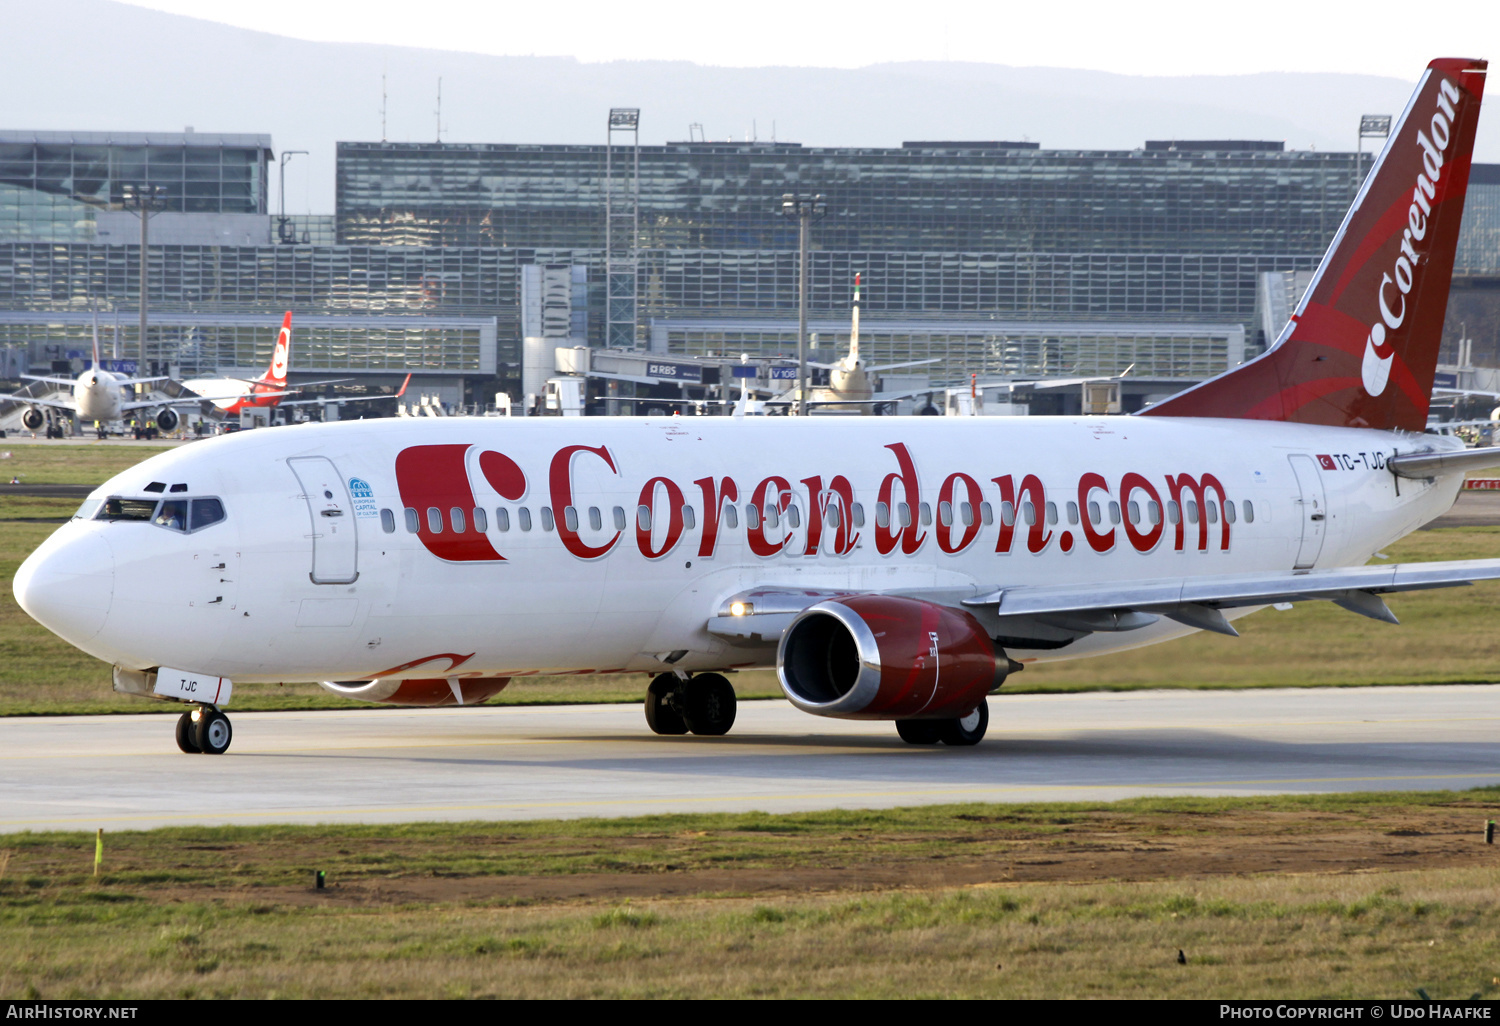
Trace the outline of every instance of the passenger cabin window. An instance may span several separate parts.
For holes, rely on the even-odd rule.
[[[517,508],[517,522],[520,529],[524,532],[529,532],[532,528],[532,520],[529,508],[523,506]]]
[[[463,509],[455,507],[450,509],[449,514],[450,525],[454,533],[465,533],[466,529],[466,519]]]
[[[443,524],[441,510],[435,507],[429,507],[426,512],[427,525],[430,533],[437,534],[442,533],[443,529]]]
[[[1166,503],[1167,521],[1174,525],[1180,522],[1181,518],[1178,503],[1174,500],[1170,500]]]
[[[1046,516],[1047,525],[1056,525],[1058,521],[1058,511],[1055,503],[1050,501],[1045,504]]]
[[[889,510],[887,504],[883,502],[877,502],[876,507],[876,525],[880,528],[887,528],[889,525]]]
[[[795,505],[790,505],[787,510],[787,516],[791,527],[795,528],[800,527],[801,522],[800,511],[799,507]]]
[[[780,522],[780,513],[778,505],[774,502],[764,510],[766,526],[773,529],[778,527]]]
[[[602,531],[602,516],[599,507],[590,507],[588,512],[590,528],[595,531]]]
[[[683,516],[686,529],[695,529],[696,525],[695,520],[695,513],[694,508],[690,505],[683,506]]]
[[[746,525],[749,530],[754,530],[758,528],[760,524],[759,508],[755,503],[746,504],[745,511]]]
[[[973,505],[966,501],[960,504],[960,516],[961,522],[965,527],[972,526],[975,521]]]
[[[404,519],[408,533],[415,534],[419,533],[420,528],[419,521],[419,514],[415,508],[407,507],[404,510]]]
[[[1037,522],[1037,516],[1034,504],[1028,501],[1022,504],[1022,512],[1024,521],[1027,526],[1034,526]]]
[[[1002,525],[1009,527],[1015,525],[1015,507],[1013,503],[1009,502],[1002,502],[1001,507],[1001,519]]]
[[[496,521],[497,529],[502,532],[508,532],[510,529],[510,520],[509,511],[503,507],[497,507],[496,511]]]
[[[643,532],[649,532],[652,528],[652,523],[651,510],[649,506],[643,504],[638,506],[637,513],[637,529]]]
[[[572,506],[568,506],[564,508],[564,523],[568,531],[577,532],[579,528],[579,520],[576,507]]]
[[[897,504],[897,513],[899,526],[903,528],[912,526],[912,515],[910,507],[906,502]]]
[[[1066,505],[1067,518],[1070,525],[1075,525],[1079,523],[1079,512],[1077,504],[1070,500]]]
[[[840,515],[838,505],[830,504],[826,510],[825,521],[828,528],[836,530],[839,526],[840,520]]]
[[[1251,500],[1243,500],[1243,508],[1244,520],[1248,523],[1253,523],[1255,518],[1254,508]]]
[[[737,529],[738,525],[738,516],[737,507],[733,505],[727,505],[724,509],[724,517],[727,527],[731,529]]]
[[[1127,504],[1127,513],[1129,522],[1133,525],[1138,525],[1140,522],[1140,507],[1137,501],[1132,501]],[[1097,524],[1097,518],[1093,521]]]
[[[1161,523],[1162,517],[1161,508],[1158,502],[1153,500],[1148,501],[1146,509],[1148,522],[1153,525]]]
[[[472,512],[474,528],[478,533],[486,533],[488,530],[488,522],[486,509],[481,508],[474,508]]]
[[[932,522],[932,511],[929,503],[924,502],[919,504],[919,509],[920,521],[922,526],[930,526]]]
[[[624,508],[616,505],[612,510],[612,515],[614,526],[617,531],[622,531],[626,529],[627,523],[627,518]]]
[[[853,524],[857,528],[862,528],[865,523],[865,516],[862,504],[857,502],[853,504],[852,515]]]
[[[953,520],[952,513],[952,506],[950,502],[943,501],[938,504],[938,517],[940,525],[944,527],[948,527],[952,525]]]
[[[993,522],[993,512],[991,504],[987,502],[981,502],[980,507],[981,521],[984,526],[990,526]]]
[[[1111,524],[1118,525],[1121,521],[1121,510],[1118,502],[1112,501],[1109,504],[1109,515]]]
[[[388,508],[382,508],[380,512],[381,525],[384,533],[394,533],[396,529],[395,519],[393,511]]]
[[[544,531],[550,531],[554,530],[554,520],[552,508],[548,506],[543,506],[540,511]]]
[[[1225,501],[1223,505],[1223,511],[1226,522],[1232,524],[1236,522],[1236,511],[1234,501]]]

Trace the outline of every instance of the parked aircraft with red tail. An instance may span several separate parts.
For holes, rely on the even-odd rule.
[[[732,418],[400,419],[313,425],[209,440],[154,457],[109,481],[19,568],[13,591],[26,612],[74,645],[114,665],[116,689],[189,703],[177,735],[183,750],[222,753],[231,741],[224,707],[236,682],[314,681],[352,699],[410,705],[475,704],[521,675],[651,672],[645,719],[658,734],[724,734],[734,722],[733,670],[775,666],[789,701],[813,715],[890,720],[908,743],[976,744],[985,733],[996,689],[1027,663],[1109,654],[1205,630],[1234,635],[1233,621],[1269,604],[1319,600],[1394,623],[1383,595],[1500,578],[1500,559],[1366,566],[1373,554],[1449,509],[1469,468],[1500,464],[1500,450],[1468,450],[1424,432],[1486,68],[1482,60],[1441,59],[1430,64],[1287,329],[1265,355],[1134,416],[1031,418]],[[139,581],[166,583],[148,604],[133,599]]]
[[[346,378],[289,385],[288,375],[292,337],[292,312],[287,310],[276,339],[267,371],[258,378],[246,379],[227,377],[194,379],[183,382],[186,387],[209,400],[226,414],[237,415],[249,408],[276,408],[288,406],[317,404],[322,405],[369,401],[392,397],[386,396],[368,396],[340,398],[285,399],[300,389],[336,383]],[[411,379],[408,373],[395,398],[403,395]]]

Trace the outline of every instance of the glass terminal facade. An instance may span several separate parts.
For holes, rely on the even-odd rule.
[[[1326,246],[1360,182],[1354,153],[1282,152],[1279,144],[1225,143],[1222,151],[1155,148],[1135,151],[1053,151],[1030,145],[909,144],[899,149],[806,148],[795,144],[688,144],[640,147],[641,249],[750,251],[795,249],[796,225],[780,215],[780,197],[787,192],[820,192],[831,208],[814,232],[819,249],[846,251],[1297,254]],[[339,143],[337,169],[337,215],[340,240],[350,244],[582,248],[603,248],[603,146],[536,146],[484,144]]]
[[[779,355],[795,349],[796,225],[779,214],[782,193],[822,193],[831,209],[812,231],[809,305],[827,346],[844,344],[853,275],[863,273],[866,353],[874,363],[931,358],[934,384],[979,374],[1117,373],[1132,364],[1164,377],[1203,377],[1255,352],[1265,333],[1256,305],[1263,275],[1315,268],[1372,161],[1370,154],[1286,152],[1279,143],[1152,141],[1133,151],[1056,151],[1030,143],[918,142],[895,148],[822,148],[785,144],[675,144],[640,148],[639,344],[659,352]],[[254,368],[265,360],[280,311],[294,309],[299,320],[297,368],[383,372],[405,369],[478,378],[495,375],[513,387],[521,357],[527,267],[567,268],[583,311],[566,320],[573,343],[604,344],[604,147],[344,142],[339,144],[335,213],[265,221],[264,244],[204,244],[164,226],[145,263],[153,317],[147,357],[205,370],[215,366]],[[129,181],[165,185],[175,215],[267,215],[268,136],[0,133],[0,345],[30,344],[34,361],[86,339],[94,306],[133,355],[140,254],[129,226],[93,227]],[[1458,264],[1460,276],[1500,273],[1500,168],[1475,165]]]
[[[0,240],[93,241],[96,211],[120,206],[125,184],[148,184],[164,188],[165,210],[174,212],[265,214],[267,210],[267,169],[271,156],[271,138],[266,135],[28,132],[0,132]]]

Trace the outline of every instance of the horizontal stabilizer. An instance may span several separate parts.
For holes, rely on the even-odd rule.
[[[1415,453],[1393,456],[1387,460],[1387,467],[1400,478],[1427,478],[1440,472],[1457,473],[1496,467],[1500,467],[1500,447],[1491,447],[1440,452]]]

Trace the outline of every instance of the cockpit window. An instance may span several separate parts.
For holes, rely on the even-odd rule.
[[[92,520],[104,500],[95,498],[85,500],[72,519]]]
[[[191,500],[191,515],[190,528],[195,531],[221,521],[225,519],[225,513],[221,501],[216,498],[198,498]]]
[[[159,503],[155,499],[134,499],[115,497],[110,497],[105,500],[95,519],[106,521],[150,521]]]
[[[158,526],[165,527],[172,530],[187,531],[187,502],[183,500],[170,500],[162,503],[153,521]]]
[[[124,521],[147,522],[165,529],[188,533],[211,526],[227,518],[222,502],[217,498],[171,498],[163,501],[113,496],[103,500],[89,500],[79,512],[77,517],[105,521]]]

